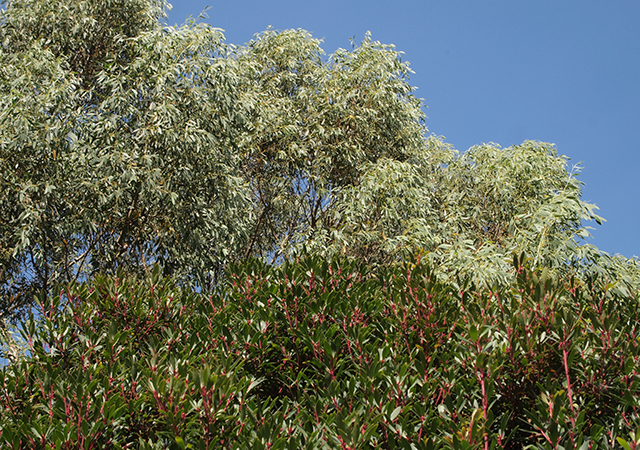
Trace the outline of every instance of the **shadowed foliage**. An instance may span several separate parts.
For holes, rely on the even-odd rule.
[[[506,286],[480,287],[462,278],[456,283],[441,283],[430,264],[416,260],[375,272],[359,262],[308,257],[273,268],[256,259],[230,268],[225,288],[211,297],[182,290],[156,269],[147,277],[96,278],[94,282],[65,289],[41,305],[39,317],[25,323],[30,356],[0,371],[0,439],[7,448],[285,448],[418,448],[543,448],[618,448],[619,443],[636,445],[639,378],[638,300],[606,285],[600,277],[585,281],[555,278],[545,269],[532,271],[522,258],[515,258],[516,280]]]

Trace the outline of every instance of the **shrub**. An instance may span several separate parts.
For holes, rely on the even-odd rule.
[[[464,280],[446,284],[437,280],[431,267],[417,259],[373,274],[354,261],[325,261],[310,257],[276,267],[254,260],[230,268],[227,285],[216,295],[207,296],[182,290],[156,270],[147,277],[96,278],[91,284],[68,287],[42,305],[40,315],[26,322],[23,333],[30,344],[29,357],[0,371],[0,441],[8,448],[265,448],[419,449],[526,448],[636,448],[638,444],[638,338],[638,298],[595,277],[585,280],[565,279],[525,267],[522,258],[516,258],[517,279],[507,286],[476,286]]]

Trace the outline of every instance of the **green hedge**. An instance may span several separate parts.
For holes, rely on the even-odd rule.
[[[213,297],[190,293],[154,272],[147,278],[97,278],[91,283],[62,290],[60,295],[43,305],[40,314],[25,325],[31,355],[0,372],[0,440],[3,448],[84,448],[307,449],[550,448],[635,448],[638,438],[639,342],[638,299],[598,280],[558,279],[518,264],[517,282],[493,289],[476,287],[464,282],[441,284],[428,266],[416,261],[372,275],[354,261],[327,262],[310,257],[275,268],[254,260],[230,269],[228,285]]]

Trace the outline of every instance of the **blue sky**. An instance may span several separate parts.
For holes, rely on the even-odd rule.
[[[522,1],[502,0],[345,1],[241,0],[174,0],[168,19],[169,24],[181,24],[190,16],[196,17],[209,5],[206,22],[223,29],[228,43],[243,44],[271,25],[276,29],[303,28],[324,41],[323,48],[329,55],[339,47],[350,48],[350,36],[359,40],[370,30],[374,40],[396,45],[415,72],[410,80],[426,103],[427,125],[431,133],[443,136],[460,151],[484,142],[495,142],[504,147],[530,139],[556,143],[559,152],[571,158],[570,164],[583,163],[581,179],[585,184],[583,199],[598,205],[600,215],[607,220],[601,227],[593,223],[593,243],[606,252],[640,256],[640,175],[640,84],[640,0]]]

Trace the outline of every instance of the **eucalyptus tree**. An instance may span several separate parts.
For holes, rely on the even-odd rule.
[[[423,157],[405,161],[383,160],[367,166],[359,183],[341,190],[339,206],[334,213],[341,223],[330,233],[325,233],[315,245],[330,254],[346,251],[377,264],[395,260],[417,250],[436,263],[441,276],[450,277],[463,273],[480,282],[504,282],[513,276],[513,254],[530,256],[534,265],[565,270],[570,267],[576,272],[597,260],[601,268],[610,263],[600,259],[603,255],[585,240],[589,235],[588,221],[603,222],[595,212],[596,206],[581,200],[582,184],[577,178],[579,167],[568,168],[566,156],[558,154],[554,145],[532,141],[505,148],[493,143],[476,146],[461,154],[433,135],[427,141]]]
[[[102,70],[107,60],[119,59],[122,63],[130,56],[122,45],[122,41],[139,35],[156,27],[168,4],[162,0],[106,0],[102,1],[90,0],[53,1],[3,0],[4,11],[0,33],[4,52],[15,53],[26,51],[38,42],[55,56],[64,57],[66,68],[78,76],[81,82],[88,87]]]
[[[251,230],[246,254],[266,256],[275,259],[297,248],[314,233],[329,229],[336,224],[331,214],[340,198],[335,194],[343,187],[357,185],[368,163],[374,163],[384,158],[403,161],[423,152],[425,129],[421,100],[416,97],[408,81],[409,65],[400,61],[400,53],[393,47],[374,41],[368,35],[350,51],[341,49],[326,58],[320,42],[304,30],[290,30],[279,32],[269,29],[236,51],[237,59],[246,66],[243,90],[252,110],[240,144],[243,160],[243,172],[252,190],[256,220]]]
[[[20,1],[7,1],[0,20],[0,200],[1,318],[13,318],[38,295],[46,295],[55,283],[69,283],[100,271],[144,271],[151,264],[160,262],[166,271],[203,288],[211,284],[233,251],[242,248],[246,225],[251,221],[250,192],[238,175],[239,157],[235,143],[243,119],[241,99],[237,92],[239,73],[237,59],[227,57],[222,32],[205,25],[192,23],[176,28],[162,25],[165,3],[155,0],[123,1]]]

